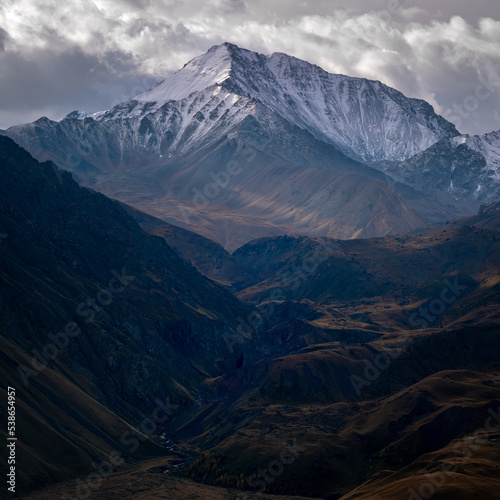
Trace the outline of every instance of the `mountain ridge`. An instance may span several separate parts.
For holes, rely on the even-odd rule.
[[[53,160],[59,167],[70,171],[78,182],[171,223],[208,237],[231,251],[256,237],[291,233],[347,239],[410,232],[424,226],[475,213],[480,203],[497,200],[500,183],[489,179],[488,165],[482,153],[469,149],[462,167],[454,173],[440,164],[463,147],[455,144],[458,131],[422,100],[411,99],[377,81],[330,74],[315,65],[281,53],[265,56],[228,43],[210,48],[150,90],[107,111],[87,115],[75,111],[57,123],[44,117],[30,124],[12,127],[5,132],[40,160]],[[484,179],[484,196],[477,198],[471,174],[464,173],[466,187],[449,190],[450,176],[470,167],[472,161],[474,171]],[[434,166],[432,152],[443,144],[451,145],[442,151],[443,160]],[[480,144],[474,139],[469,140],[480,150]],[[497,150],[489,146],[492,158]]]
[[[206,53],[191,60],[181,69],[150,90],[133,98],[153,111],[169,102],[184,100],[195,93],[210,91],[216,94],[226,89],[231,95],[255,99],[274,110],[291,123],[309,131],[318,139],[331,143],[347,155],[357,160],[372,162],[405,160],[446,136],[460,135],[455,127],[443,118],[435,114],[431,106],[423,100],[407,98],[400,92],[374,80],[331,74],[316,65],[282,53],[277,53],[267,56],[227,43],[210,48]],[[400,108],[411,116],[414,122],[402,120]],[[365,101],[363,106],[366,111],[362,114],[356,101]],[[373,117],[369,115],[373,106],[381,107]],[[386,140],[380,141],[371,139],[375,135],[384,136]],[[96,119],[105,120],[109,112],[105,112]],[[382,121],[377,117],[383,113],[387,115]],[[389,124],[399,118],[399,123]],[[346,123],[348,130],[342,130]]]

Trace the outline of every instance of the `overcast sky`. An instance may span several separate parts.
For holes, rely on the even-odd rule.
[[[328,71],[379,80],[400,90],[408,96],[424,98],[463,132],[480,134],[500,129],[500,8],[497,0],[316,0],[312,1],[288,0],[120,0],[0,0],[0,128],[31,121],[43,116],[58,120],[76,108],[90,112],[101,110],[146,90],[162,77],[213,46],[226,41],[267,54],[282,52],[316,63]]]

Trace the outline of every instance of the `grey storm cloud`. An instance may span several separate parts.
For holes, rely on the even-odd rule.
[[[145,77],[136,73],[136,67],[127,55],[119,52],[106,54],[104,60],[88,54],[76,47],[66,52],[55,54],[47,49],[37,50],[28,58],[18,53],[0,52],[0,66],[2,70],[0,81],[0,115],[6,122],[3,126],[34,120],[44,115],[54,119],[62,117],[70,111],[76,109],[85,109],[90,105],[99,109],[106,108],[115,96],[121,95],[130,98],[128,94],[130,87],[141,87]],[[155,82],[149,78],[148,86]]]
[[[426,99],[442,114],[457,124],[460,131],[471,133],[482,133],[500,129],[500,87],[490,84],[487,92],[477,94],[479,84],[500,81],[500,27],[495,0],[449,0],[437,2],[429,0],[317,0],[313,1],[223,0],[188,1],[174,0],[69,0],[63,3],[57,0],[18,0],[0,4],[0,128],[33,120],[43,115],[56,120],[75,109],[94,111],[108,108],[119,100],[129,98],[214,45],[227,41],[261,53],[284,52],[317,64],[328,71],[379,80],[400,90],[408,96]]]

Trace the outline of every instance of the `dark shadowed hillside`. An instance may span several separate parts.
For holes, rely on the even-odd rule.
[[[24,470],[23,489],[84,472],[92,462],[121,444],[119,438],[126,426],[123,418],[137,425],[168,397],[181,414],[196,398],[198,385],[204,378],[219,375],[235,368],[241,351],[239,347],[231,354],[223,337],[236,333],[238,316],[247,316],[249,310],[229,293],[200,274],[173,251],[162,238],[147,235],[119,204],[93,191],[79,187],[68,174],[60,171],[50,162],[40,164],[8,138],[0,137],[0,227],[3,235],[0,247],[0,314],[4,380],[15,387],[27,411],[20,410],[18,424],[25,434],[39,427],[40,434],[26,435],[19,454],[29,455],[32,468]],[[157,454],[162,451],[150,442],[138,450],[138,456]],[[50,457],[45,456],[47,441],[55,432],[59,443]]]

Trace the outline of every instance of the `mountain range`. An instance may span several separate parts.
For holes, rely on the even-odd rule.
[[[479,137],[464,136],[423,101],[410,98],[378,82],[327,73],[316,66],[280,53],[267,57],[225,43],[196,58],[148,92],[106,111],[90,114],[77,111],[58,122],[42,118],[33,123],[9,128],[0,135],[0,346],[3,400],[8,386],[16,388],[18,494],[37,500],[79,497],[153,499],[157,498],[387,500],[397,498],[498,498],[500,447],[500,204],[498,200],[498,132]],[[7,413],[2,412],[1,436],[7,438]]]
[[[78,182],[167,221],[208,237],[232,251],[256,237],[286,234],[348,238],[393,235],[476,212],[480,204],[498,199],[498,151],[495,147],[495,134],[467,139],[423,100],[409,98],[379,82],[327,73],[317,66],[283,54],[262,55],[225,43],[196,58],[154,88],[107,111],[90,114],[75,111],[57,123],[44,117],[33,123],[9,128],[5,133],[41,161],[52,160],[61,168],[70,171]],[[446,167],[448,156],[456,157],[453,167]],[[444,166],[429,169],[425,165],[443,162]]]

